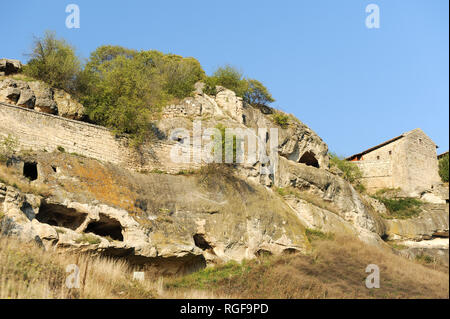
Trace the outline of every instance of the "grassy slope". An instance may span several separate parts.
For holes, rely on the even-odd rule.
[[[272,257],[246,262],[242,265],[231,263],[225,265],[217,269],[208,269],[180,278],[167,281],[166,288],[175,290],[196,288],[207,290],[215,294],[239,298],[449,298],[449,285],[448,268],[436,265],[426,265],[399,257],[387,251],[365,245],[354,239],[344,238],[328,239],[315,241],[313,253],[308,256],[295,255]],[[380,289],[366,289],[365,280],[368,274],[364,271],[369,264],[377,264],[380,269]]]
[[[121,262],[112,260],[51,251],[45,252],[34,244],[27,244],[0,237],[0,298],[181,298],[225,298],[229,297],[240,298],[448,298],[449,280],[448,269],[437,265],[423,264],[405,259],[394,255],[390,252],[367,246],[353,239],[324,237],[314,236],[313,253],[307,256],[299,255],[272,256],[244,262],[240,264],[232,262],[215,268],[208,268],[190,275],[176,278],[148,278],[142,283],[133,281],[131,269]],[[381,288],[368,290],[365,286],[366,270],[367,264],[378,264],[381,272]],[[81,289],[67,289],[64,284],[68,275],[65,271],[68,264],[78,264],[80,269]]]
[[[44,252],[43,249],[32,243],[24,243],[11,239],[0,237],[0,299],[31,298],[152,298],[156,296],[153,288],[147,283],[141,283],[131,280],[132,276],[130,269],[123,262],[100,258],[50,251]],[[65,284],[67,278],[73,271],[66,272],[66,267],[71,264],[79,265],[80,275],[80,289],[68,289]]]

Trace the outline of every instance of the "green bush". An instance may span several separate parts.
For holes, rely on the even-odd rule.
[[[263,106],[275,101],[269,91],[260,81],[253,79],[248,79],[244,78],[242,73],[234,67],[228,65],[223,67],[219,67],[213,74],[213,75],[204,79],[205,85],[204,91],[206,94],[215,95],[216,93],[216,86],[222,86],[235,92],[238,97],[242,97],[245,102],[254,106]]]
[[[217,143],[216,148],[221,148],[222,154],[222,163],[226,163],[226,150],[227,148],[231,148],[233,152],[233,163],[236,163],[237,152],[238,142],[236,135],[232,135],[232,141],[230,140],[226,141],[226,128],[223,124],[219,123],[215,128],[216,128],[220,131],[221,135],[221,140],[214,142]]]
[[[95,236],[91,234],[83,234],[82,236],[75,240],[75,243],[79,244],[82,243],[86,243],[91,245],[95,245],[101,243],[101,240]]]
[[[137,146],[152,136],[152,130],[151,121],[157,119],[163,107],[175,99],[187,97],[194,91],[194,84],[204,78],[204,72],[198,62],[192,58],[185,58],[152,50],[140,52],[117,46],[102,46],[92,53],[85,69],[82,73],[78,84],[83,94],[81,100],[85,107],[90,120],[95,123],[113,128],[117,134],[130,134],[133,138],[133,144]]]
[[[208,87],[217,85],[222,86],[226,88],[235,92],[238,97],[244,97],[248,85],[246,80],[243,78],[243,74],[235,68],[228,65],[223,67],[219,67],[207,81]]]
[[[256,106],[264,106],[275,101],[270,93],[266,87],[260,82],[256,80],[252,79],[247,79],[247,87],[243,97],[244,101],[251,105]]]
[[[274,122],[283,128],[287,128],[289,125],[289,116],[280,112],[275,112],[272,116]]]
[[[47,31],[43,38],[36,38],[34,42],[32,50],[29,55],[30,59],[28,63],[24,68],[23,72],[27,75],[45,82],[54,87],[66,90],[72,93],[75,89],[78,74],[81,70],[81,64],[79,58],[76,56],[74,48],[62,39],[57,39],[55,33]]]
[[[355,164],[341,157],[340,157],[333,153],[331,153],[330,156],[330,167],[336,167],[340,170],[341,170],[343,174],[343,178],[349,182],[352,183],[358,182],[362,177],[362,173],[358,166]]]
[[[439,160],[439,174],[443,182],[449,182],[449,154],[447,154]]]
[[[389,213],[385,218],[392,218],[405,219],[415,217],[419,215],[421,211],[420,208],[423,204],[420,200],[413,198],[388,198],[377,196],[373,196],[378,200],[384,204]]]
[[[319,230],[312,229],[310,228],[306,228],[305,233],[307,237],[310,242],[317,240],[333,240],[334,238],[334,234],[330,233],[325,233]]]
[[[200,64],[196,59],[190,58],[185,58],[175,55],[166,55],[160,67],[164,75],[165,81],[164,88],[168,94],[177,98],[183,98],[189,96],[192,92],[194,88],[194,84],[198,81],[203,80],[206,76]]]

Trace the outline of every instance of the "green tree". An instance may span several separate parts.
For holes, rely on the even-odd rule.
[[[253,79],[247,80],[247,85],[246,90],[244,94],[244,101],[254,106],[264,106],[275,101],[269,91],[262,83],[257,80]]]
[[[158,118],[163,107],[173,100],[183,98],[192,94],[196,82],[204,78],[204,72],[196,59],[164,54],[154,50],[140,52],[116,46],[102,46],[92,53],[84,70],[80,75],[78,85],[82,94],[82,101],[92,122],[112,128],[118,133],[132,134],[136,146],[152,135],[150,122]]]
[[[205,93],[215,95],[216,93],[216,86],[222,86],[235,92],[237,96],[242,97],[244,101],[254,106],[264,106],[275,101],[268,89],[259,81],[254,79],[247,79],[243,77],[243,73],[234,67],[228,65],[218,68],[213,74],[213,75],[204,79],[205,85]]]
[[[42,38],[35,38],[32,50],[29,55],[30,59],[28,63],[24,68],[24,74],[43,81],[53,86],[70,92],[74,92],[76,84],[76,80],[78,75],[81,70],[81,64],[79,59],[75,53],[75,49],[63,39],[57,39],[54,32],[47,31]]]
[[[217,85],[222,86],[226,88],[235,92],[238,97],[244,97],[244,95],[247,90],[248,85],[247,81],[243,78],[243,74],[239,70],[231,66],[227,65],[223,67],[219,67],[213,74],[212,77],[208,81],[209,86]]]
[[[449,154],[444,155],[439,161],[439,174],[443,182],[449,182]]]
[[[191,94],[194,88],[195,83],[205,78],[205,74],[199,62],[193,58],[185,58],[175,55],[165,55],[163,58],[160,68],[164,76],[165,83],[164,88],[167,92],[169,94],[177,98],[183,98]]]

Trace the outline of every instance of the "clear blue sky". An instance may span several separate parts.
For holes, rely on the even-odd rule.
[[[30,50],[33,35],[40,36],[46,30],[54,30],[76,47],[80,56],[85,58],[97,47],[104,44],[114,44],[137,49],[153,49],[198,58],[208,75],[219,65],[231,64],[240,68],[247,76],[261,80],[271,91],[277,101],[272,105],[295,115],[319,134],[334,152],[343,155],[350,155],[419,126],[440,146],[439,153],[449,149],[449,5],[447,0],[358,0],[226,1],[199,0],[193,1],[133,1],[54,1],[46,0],[17,1],[1,0],[2,15],[0,26],[3,31],[0,43],[0,57],[16,58],[26,61],[24,54]],[[365,25],[365,8],[370,2],[380,6],[380,29],[367,29]],[[81,29],[67,29],[65,7],[71,3],[79,5],[81,13]]]

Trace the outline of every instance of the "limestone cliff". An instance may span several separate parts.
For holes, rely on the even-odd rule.
[[[188,272],[210,264],[255,257],[261,254],[306,253],[310,247],[304,228],[355,236],[372,245],[388,247],[383,239],[409,240],[448,234],[448,210],[437,214],[425,210],[420,219],[401,221],[383,219],[382,204],[357,192],[350,183],[328,169],[328,147],[317,134],[294,117],[268,107],[254,107],[245,103],[231,91],[218,86],[216,96],[205,94],[199,82],[194,95],[165,108],[159,121],[154,123],[155,139],[146,143],[138,150],[129,147],[127,137],[116,136],[108,129],[74,120],[83,112],[68,95],[38,83],[8,78],[0,82],[0,101],[8,102],[0,105],[0,137],[14,137],[17,143],[17,152],[7,158],[7,167],[2,167],[0,183],[0,222],[2,233],[40,242],[46,248],[74,249],[125,258],[140,267],[168,273]],[[261,174],[262,161],[232,165],[213,165],[203,162],[177,163],[169,155],[172,147],[181,142],[172,133],[175,128],[184,128],[189,131],[189,145],[193,147],[193,121],[200,121],[203,127],[215,128],[219,125],[229,128],[252,129],[257,140],[273,138],[258,135],[257,129],[278,127],[276,155],[277,170],[270,174]],[[276,122],[275,114],[282,114],[288,121],[282,125]]]

